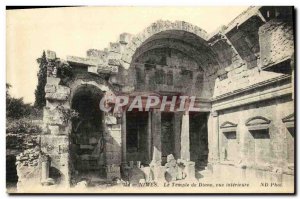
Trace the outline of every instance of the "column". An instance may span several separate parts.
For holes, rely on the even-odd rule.
[[[161,154],[162,156],[161,147],[161,112],[157,109],[153,109],[152,116],[152,120],[151,127],[152,125],[153,147],[153,151],[152,160],[151,164],[161,165]]]
[[[181,122],[183,114],[183,112],[175,112],[174,115],[174,146],[174,155],[175,159],[180,159],[181,157],[181,151],[180,153],[181,147]]]
[[[189,132],[189,113],[187,110],[182,116],[181,133],[181,159],[183,160],[190,161],[190,149]]]
[[[126,129],[126,111],[123,111],[122,114],[122,118],[121,122],[122,120],[121,127],[121,134],[122,156],[122,165],[126,165],[127,163],[126,154],[127,156],[126,145],[126,138],[127,134]]]
[[[42,155],[41,160],[41,182],[43,185],[47,185],[47,183],[49,176],[49,169],[50,167],[49,156],[45,155]]]
[[[218,162],[219,160],[219,121],[218,114],[216,111],[212,111],[210,115],[208,121],[208,129],[209,153],[209,161],[212,162]]]
[[[151,111],[149,111],[148,114],[147,132],[147,148],[148,158],[147,156],[149,163],[150,163],[152,159],[152,134],[151,127],[152,129],[151,114],[152,116]]]

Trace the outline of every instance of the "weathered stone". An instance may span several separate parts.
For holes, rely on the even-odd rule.
[[[62,100],[67,100],[69,96],[68,94],[64,93],[59,93],[55,92],[57,93],[46,93],[46,94],[45,98],[51,100],[60,100],[64,101]]]
[[[112,116],[106,116],[105,119],[105,123],[109,125],[112,125],[117,124],[117,120],[116,117]]]
[[[118,71],[118,67],[113,65],[108,66],[104,65],[106,66],[102,65],[98,65],[98,67],[97,72],[99,73],[108,74],[113,73],[117,73]]]
[[[131,34],[127,33],[122,33],[120,36],[120,41],[118,41],[122,44],[128,44],[129,43],[132,36]]]
[[[130,174],[129,181],[132,186],[137,186],[140,182],[141,180],[145,180],[145,175],[143,171],[140,168],[134,167],[130,170]]]
[[[51,84],[46,84],[45,88],[45,92],[48,93],[53,93],[57,90],[56,89],[55,85]]]
[[[89,66],[88,68],[88,72],[94,73],[97,74],[98,72],[98,67],[96,66]]]
[[[292,25],[283,21],[273,19],[269,21],[263,25],[259,29],[259,39],[261,51],[260,52],[260,57],[261,63],[263,67],[275,64],[286,59],[290,59],[293,54],[294,50],[293,31]]]
[[[60,78],[52,77],[47,77],[47,84],[50,85],[58,85],[60,82],[61,81]]]
[[[47,50],[46,53],[46,58],[49,60],[55,60],[56,58],[56,53],[53,51]]]
[[[106,169],[107,175],[107,179],[111,181],[116,180],[114,179],[119,179],[121,178],[120,171],[120,166],[113,164],[109,165],[107,165]]]
[[[178,174],[177,163],[173,155],[171,154],[167,156],[167,162],[165,166],[166,168],[166,172],[165,177],[168,182],[173,181],[175,181],[177,178]]]
[[[89,49],[87,52],[87,56],[91,58],[98,58],[104,60],[106,59],[108,52],[101,50],[93,49]]]
[[[59,126],[55,125],[48,125],[48,129],[49,128],[52,135],[59,135],[60,133]]]

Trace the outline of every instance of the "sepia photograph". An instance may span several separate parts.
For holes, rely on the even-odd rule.
[[[150,7],[128,6],[29,7],[25,9],[7,6],[6,12],[6,193],[11,194],[295,194],[296,184],[295,103],[295,76],[295,8],[291,6],[201,6],[187,7],[165,6]]]

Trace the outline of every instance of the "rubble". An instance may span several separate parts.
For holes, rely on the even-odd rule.
[[[37,145],[35,148],[27,149],[25,150],[21,153],[16,156],[16,165],[19,166],[31,166],[33,167],[38,166],[39,162],[40,153],[40,149]]]

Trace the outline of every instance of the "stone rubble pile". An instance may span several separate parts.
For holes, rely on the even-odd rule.
[[[19,166],[34,166],[32,167],[38,166],[39,160],[39,156],[40,152],[39,147],[34,147],[36,148],[27,149],[18,155],[16,157],[16,165]]]

